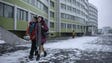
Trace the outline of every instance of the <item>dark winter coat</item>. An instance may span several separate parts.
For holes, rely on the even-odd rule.
[[[36,36],[36,31],[38,34],[38,27],[36,26],[38,26],[37,22],[31,22],[30,21],[29,26],[26,32],[26,33],[30,35],[30,39],[33,40],[37,40],[35,39],[39,36]],[[46,25],[45,21],[41,21],[41,27],[42,25],[41,30],[41,42],[44,43],[46,42],[46,38],[45,34],[48,30],[48,26]]]

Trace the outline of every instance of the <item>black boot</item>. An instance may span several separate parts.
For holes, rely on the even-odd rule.
[[[37,53],[36,61],[38,61],[40,59],[40,55],[38,54]]]
[[[35,51],[35,56],[37,56],[38,55],[38,51]]]
[[[33,60],[33,55],[29,55],[29,59],[32,60]]]
[[[47,52],[45,50],[44,52],[44,57],[48,56],[47,55]]]

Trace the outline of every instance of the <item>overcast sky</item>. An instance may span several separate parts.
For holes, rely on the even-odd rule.
[[[112,27],[112,0],[89,0],[89,2],[95,5],[98,9],[98,28],[102,28],[103,27],[108,26]]]

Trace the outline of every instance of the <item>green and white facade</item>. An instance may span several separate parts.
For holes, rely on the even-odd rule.
[[[31,21],[31,20],[34,15],[43,16],[47,24],[48,24],[50,36],[53,37],[60,35],[67,34],[71,33],[73,30],[78,34],[86,34],[89,28],[90,24],[87,24],[91,21],[92,24],[92,19],[90,19],[89,9],[90,5],[88,1],[89,0],[0,0],[0,26],[6,29],[18,34],[19,35],[23,34],[25,32],[28,25],[28,22]],[[97,18],[96,19],[96,21],[94,21],[95,25],[94,24],[95,29],[94,27],[95,31],[97,28]],[[97,17],[97,13],[96,15],[95,13],[96,18]],[[95,9],[97,10],[96,7]],[[91,14],[93,14],[94,16],[94,13]],[[92,11],[94,12],[94,10]],[[92,25],[93,27],[93,24]]]
[[[88,33],[90,33],[92,35],[96,35],[96,34],[98,30],[98,10],[97,9],[93,4],[89,3],[89,15],[88,28]]]

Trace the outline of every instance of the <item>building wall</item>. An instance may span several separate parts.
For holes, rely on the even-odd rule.
[[[77,33],[81,33],[85,34],[87,31],[88,22],[90,22],[91,21],[92,25],[96,26],[97,28],[97,22],[93,21],[89,19],[90,14],[89,13],[88,11],[93,10],[92,11],[92,12],[89,12],[91,13],[95,11],[97,10],[91,9],[89,10],[89,4],[88,0],[0,0],[0,26],[3,27],[8,30],[15,31],[25,31],[28,25],[28,21],[29,23],[32,19],[32,18],[34,15],[43,16],[45,20],[48,25],[49,29],[50,34],[51,32],[50,36],[56,36],[61,34],[59,33],[70,33],[74,30]],[[96,13],[95,15],[97,16]],[[94,8],[93,6],[92,8]]]
[[[61,32],[72,32],[73,30],[77,33],[85,33],[86,31],[85,27],[86,27],[87,24],[86,23],[88,20],[88,9],[87,4],[89,3],[84,0],[60,0],[61,8],[60,7],[61,11],[60,10],[61,14],[61,25],[62,23],[61,27],[61,29],[62,27]]]
[[[112,34],[112,28],[110,27],[103,27],[102,29],[102,33],[105,34]]]
[[[43,16],[46,20],[47,21],[48,21],[47,17],[48,19],[48,15],[46,14],[48,14],[48,10],[45,10],[47,9],[47,5],[45,9],[44,7],[42,9],[41,7],[42,5],[46,6],[41,2],[40,3],[42,4],[38,5],[38,6],[37,8],[35,3],[35,6],[33,3],[32,6],[30,2],[30,4],[27,2],[25,1],[31,1],[29,0],[1,0],[2,3],[0,3],[2,5],[1,8],[3,5],[3,9],[1,10],[3,10],[2,14],[3,14],[1,18],[2,19],[12,19],[9,21],[13,21],[11,22],[9,22],[9,23],[13,24],[12,25],[11,29],[9,28],[7,28],[8,30],[20,30],[25,31],[29,20],[30,22],[32,18],[34,15],[39,15]],[[1,20],[1,26],[5,27],[4,23],[5,24],[7,24],[7,27],[11,25],[9,24],[8,24],[8,22],[4,22],[4,21],[8,21],[7,20],[3,20],[2,22]]]
[[[97,30],[98,26],[98,10],[97,9],[93,4],[89,3],[89,20],[88,24],[89,28],[89,32],[91,32],[91,35],[95,35],[96,34],[98,29]]]

